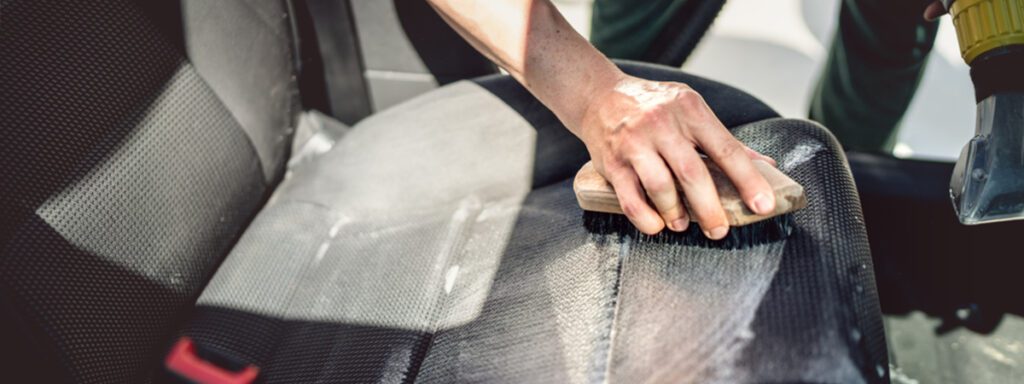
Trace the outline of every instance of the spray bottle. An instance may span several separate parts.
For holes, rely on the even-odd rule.
[[[969,66],[977,103],[977,119],[975,135],[963,149],[954,169],[950,185],[950,195],[960,222],[969,225],[1024,219],[1024,0],[942,0],[955,25],[962,56]]]

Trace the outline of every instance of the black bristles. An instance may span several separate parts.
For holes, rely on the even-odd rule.
[[[638,241],[645,242],[686,245],[706,248],[741,249],[783,240],[791,234],[793,229],[793,219],[791,214],[785,214],[743,226],[730,228],[726,237],[720,240],[711,240],[704,235],[696,223],[692,223],[685,232],[674,232],[667,229],[656,235],[647,235],[641,232],[623,215],[588,211],[584,211],[583,218],[584,226],[589,232],[600,235],[613,235],[628,236]]]

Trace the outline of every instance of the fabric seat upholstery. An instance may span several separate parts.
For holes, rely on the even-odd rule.
[[[836,382],[881,381],[888,366],[867,246],[855,191],[839,147],[824,129],[806,121],[777,119],[769,107],[733,88],[660,67],[624,63],[625,69],[642,77],[688,82],[704,95],[721,119],[752,147],[777,158],[782,168],[807,187],[811,207],[797,214],[798,229],[788,241],[737,251],[644,243],[586,233],[571,188],[571,177],[587,157],[585,149],[550,113],[510,78],[500,76],[446,86],[365,120],[346,133],[328,153],[293,169],[198,300],[198,316],[185,332],[204,346],[260,365],[268,382],[301,381],[545,382],[722,381]]]
[[[702,93],[725,124],[751,146],[775,157],[808,191],[811,207],[797,214],[798,229],[790,240],[738,252],[640,243],[633,239],[592,235],[583,230],[569,181],[587,153],[538,102],[506,76],[456,83],[369,118],[344,134],[331,151],[284,168],[299,107],[287,1],[135,1],[71,2],[0,0],[0,132],[0,338],[9,358],[0,359],[0,371],[14,382],[147,382],[158,376],[162,354],[177,335],[191,335],[202,348],[259,364],[264,382],[353,381],[784,381],[858,382],[884,380],[887,364],[869,256],[855,193],[839,147],[822,128],[802,121],[776,119],[771,109],[738,90],[660,67],[624,64],[625,70],[651,79],[686,81]]]
[[[283,174],[292,131],[299,108],[291,52],[291,30],[284,2],[125,0],[98,1],[4,0],[0,2],[0,179],[0,339],[8,358],[0,359],[0,371],[8,382],[146,382],[157,372],[165,346],[181,326],[200,291]],[[241,36],[249,45],[236,44]]]

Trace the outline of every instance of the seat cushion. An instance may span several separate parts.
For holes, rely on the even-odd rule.
[[[297,104],[288,9],[283,1],[226,2],[122,0],[69,2],[26,0],[0,0],[0,163],[0,348],[0,369],[6,382],[147,382],[157,373],[164,346],[181,326],[199,293],[283,174]]]
[[[539,103],[509,77],[500,76],[446,86],[367,119],[346,133],[330,151],[294,167],[199,298],[196,316],[184,333],[208,350],[260,365],[264,381],[448,382],[457,381],[566,382],[621,381],[880,381],[888,367],[866,239],[855,192],[840,148],[822,127],[803,121],[777,119],[769,107],[733,88],[659,67],[623,63],[625,70],[644,77],[687,82],[703,94],[722,121],[749,145],[778,159],[781,167],[807,188],[810,206],[796,215],[797,229],[788,240],[738,251],[646,243],[633,238],[590,234],[584,229],[571,187],[571,177],[587,158],[585,148]]]

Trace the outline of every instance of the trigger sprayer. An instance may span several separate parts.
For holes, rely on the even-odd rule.
[[[974,136],[963,149],[955,166],[950,185],[950,195],[960,222],[969,225],[1024,219],[1024,0],[942,0],[953,19],[962,56],[969,66],[977,103],[976,131]]]

